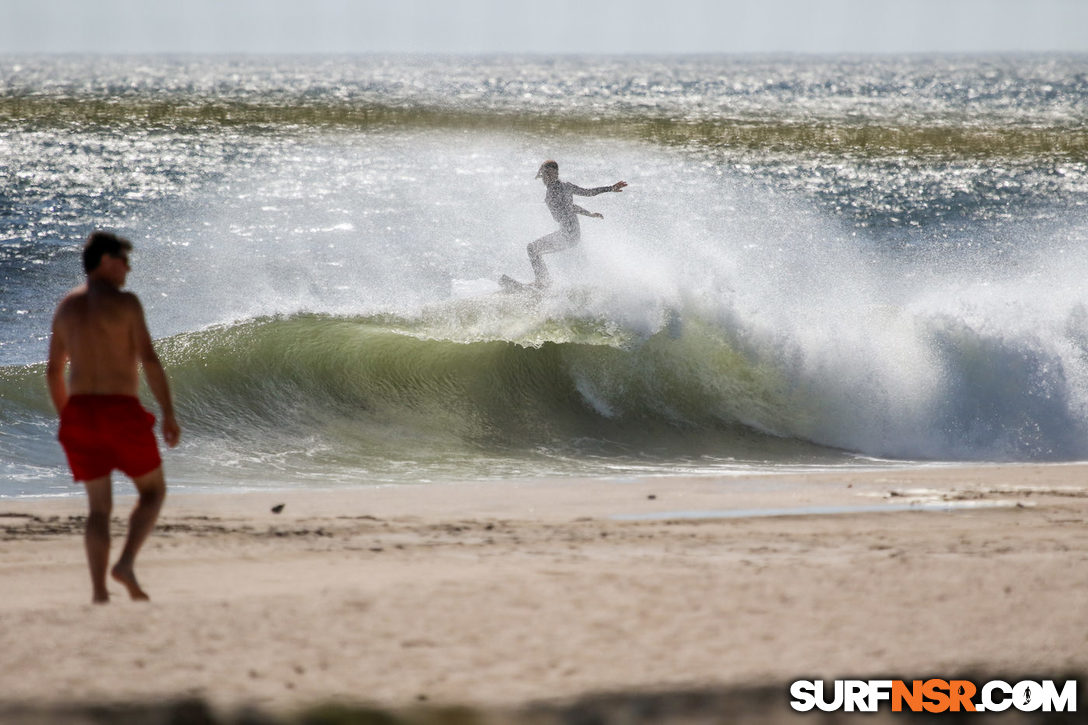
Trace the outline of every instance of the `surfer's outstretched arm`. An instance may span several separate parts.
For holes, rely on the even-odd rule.
[[[574,211],[578,214],[584,215],[591,218],[604,219],[603,215],[599,213],[590,212],[581,207],[577,205],[573,205]]]
[[[612,185],[587,189],[572,184],[569,185],[572,194],[583,196],[595,196],[601,193],[612,192],[621,192],[628,184],[623,181],[619,181]]]

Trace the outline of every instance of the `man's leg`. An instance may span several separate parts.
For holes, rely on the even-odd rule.
[[[534,241],[526,247],[535,276],[534,285],[542,289],[550,285],[550,275],[542,258],[542,254],[560,251],[575,246],[578,242],[578,238],[561,230],[552,233]]]
[[[124,548],[121,555],[112,570],[112,577],[125,586],[133,600],[149,600],[148,596],[140,587],[134,574],[134,563],[137,554],[155,525],[165,497],[165,481],[162,466],[151,472],[133,480],[139,494],[139,499],[130,517],[129,528]]]
[[[112,510],[112,488],[110,476],[106,476],[83,482],[88,493],[89,511],[85,533],[85,546],[92,582],[94,603],[105,603],[109,601],[109,594],[106,585],[106,576],[109,560],[110,538],[110,518]]]
[[[542,254],[547,250],[547,241],[557,233],[539,239],[532,242],[527,246],[527,250],[534,276],[534,285],[540,288],[544,288],[550,285],[550,275],[542,258]]]

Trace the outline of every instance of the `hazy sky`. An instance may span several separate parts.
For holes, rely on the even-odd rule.
[[[1088,51],[1088,0],[534,0],[100,0],[0,0],[0,54],[28,52],[366,53],[371,52],[500,53],[869,52]]]

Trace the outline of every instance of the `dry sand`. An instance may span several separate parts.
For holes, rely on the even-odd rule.
[[[732,688],[771,687],[784,711],[794,679],[892,676],[910,678],[1088,673],[1088,465],[925,467],[768,476],[519,481],[375,487],[336,491],[171,496],[137,567],[151,604],[129,603],[118,585],[108,606],[92,606],[82,547],[84,498],[0,501],[0,720],[27,722],[27,708],[199,698],[224,713],[248,704],[272,715],[327,701],[371,703],[385,707],[462,704],[505,714],[536,701],[560,701],[595,693],[725,692]],[[119,549],[131,498],[117,496],[114,552]]]

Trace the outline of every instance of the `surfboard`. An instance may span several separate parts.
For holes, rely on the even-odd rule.
[[[539,294],[542,290],[533,284],[524,283],[514,279],[509,276],[504,274],[499,280],[502,291],[509,294],[520,293],[526,293]]]

